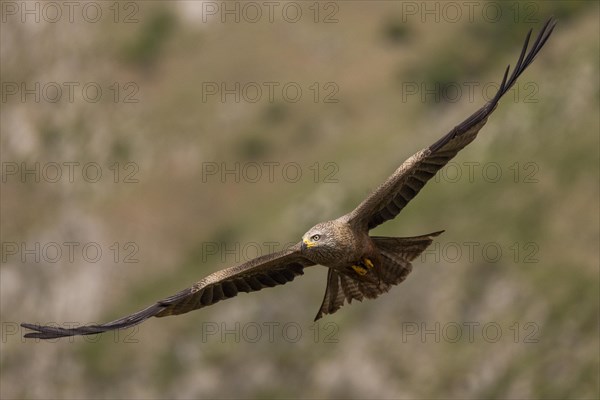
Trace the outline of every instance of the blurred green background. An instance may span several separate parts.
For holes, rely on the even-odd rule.
[[[416,2],[273,2],[272,14],[262,2],[153,2],[75,2],[72,15],[59,1],[60,13],[43,2],[3,2],[0,47],[2,92],[1,145],[2,170],[1,217],[1,398],[461,398],[599,398],[599,9],[597,1],[473,2],[472,15],[462,3]],[[184,316],[151,320],[129,332],[47,342],[22,339],[21,322],[87,323],[108,321],[134,311],[187,286],[214,271],[297,240],[312,224],[347,213],[411,154],[433,142],[486,102],[508,63],[515,64],[527,30],[537,31],[551,14],[560,20],[551,40],[490,119],[479,138],[455,159],[454,170],[444,170],[397,218],[374,231],[377,235],[409,236],[447,229],[423,259],[417,259],[408,281],[377,300],[353,304],[312,325],[325,288],[326,269],[315,267],[291,284],[240,297]],[[206,174],[213,166],[233,168],[239,164],[241,177]],[[101,256],[84,259],[82,248],[102,249]],[[240,90],[221,99],[221,83],[233,89],[238,82]],[[40,178],[22,172],[37,165]],[[55,162],[64,175],[56,179]],[[90,183],[99,168],[103,176]]]

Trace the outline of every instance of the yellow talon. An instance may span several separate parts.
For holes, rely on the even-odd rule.
[[[371,261],[370,259],[366,258],[364,258],[363,261],[366,266],[370,269],[371,269],[375,266],[374,265]]]
[[[364,268],[360,266],[352,265],[352,269],[358,274],[362,276],[367,274],[368,271]]]

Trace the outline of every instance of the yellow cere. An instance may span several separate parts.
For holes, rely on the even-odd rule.
[[[315,246],[315,243],[311,241],[310,241],[307,239],[303,239],[304,244],[309,248]]]

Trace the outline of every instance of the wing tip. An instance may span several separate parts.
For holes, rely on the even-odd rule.
[[[25,323],[21,323],[20,326],[27,329],[34,331],[35,332],[29,332],[24,334],[24,338],[41,339],[51,339],[69,336],[73,336],[77,334],[75,330],[56,327],[48,326],[44,326],[35,324]]]
[[[435,237],[440,236],[443,232],[444,234],[445,230],[439,230],[441,231],[437,231],[429,234],[427,236],[431,237]]]
[[[82,335],[90,335],[132,327],[142,322],[155,315],[160,310],[162,310],[162,306],[156,304],[138,312],[114,321],[100,325],[83,325],[71,328],[63,328],[56,326],[32,324],[30,323],[20,323],[21,327],[34,331],[24,334],[24,338],[49,339]]]
[[[550,16],[544,24],[532,46],[528,52],[529,41],[534,28],[530,29],[525,39],[521,53],[509,79],[506,80],[510,65],[506,69],[504,77],[498,91],[494,97],[489,103],[494,106],[500,99],[514,84],[519,77],[534,60],[541,50],[552,33],[558,21],[554,16]]]
[[[510,64],[506,68],[500,85],[498,90],[492,99],[484,106],[429,147],[428,150],[432,152],[436,152],[454,138],[478,123],[485,120],[495,108],[500,99],[514,84],[519,77],[533,61],[543,47],[553,31],[558,21],[553,15],[545,23],[538,35],[531,48],[527,53],[530,38],[533,31],[533,28],[528,32],[518,60],[509,78]]]

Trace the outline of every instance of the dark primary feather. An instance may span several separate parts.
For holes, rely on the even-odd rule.
[[[347,216],[348,220],[356,226],[365,227],[370,230],[386,221],[395,218],[406,205],[415,197],[428,181],[462,149],[475,139],[479,131],[485,124],[489,115],[494,111],[500,98],[512,87],[520,75],[533,61],[538,53],[544,45],[555,27],[556,22],[551,17],[545,24],[528,53],[527,52],[531,31],[528,34],[518,60],[512,73],[509,78],[510,65],[506,69],[498,91],[490,101],[432,145],[418,152],[403,163],[393,174],[353,211]]]
[[[299,250],[301,245],[297,244],[290,249],[256,258],[241,265],[215,272],[190,287],[160,301],[138,312],[111,322],[99,325],[91,325],[72,328],[64,328],[24,323],[20,325],[35,332],[25,334],[26,338],[52,339],[67,336],[94,334],[112,330],[128,328],[138,324],[151,317],[161,317],[181,314],[217,303],[222,300],[234,297],[240,292],[248,292],[257,291],[267,287],[282,285],[293,280],[297,276],[303,274],[303,269],[314,264],[300,255]]]

